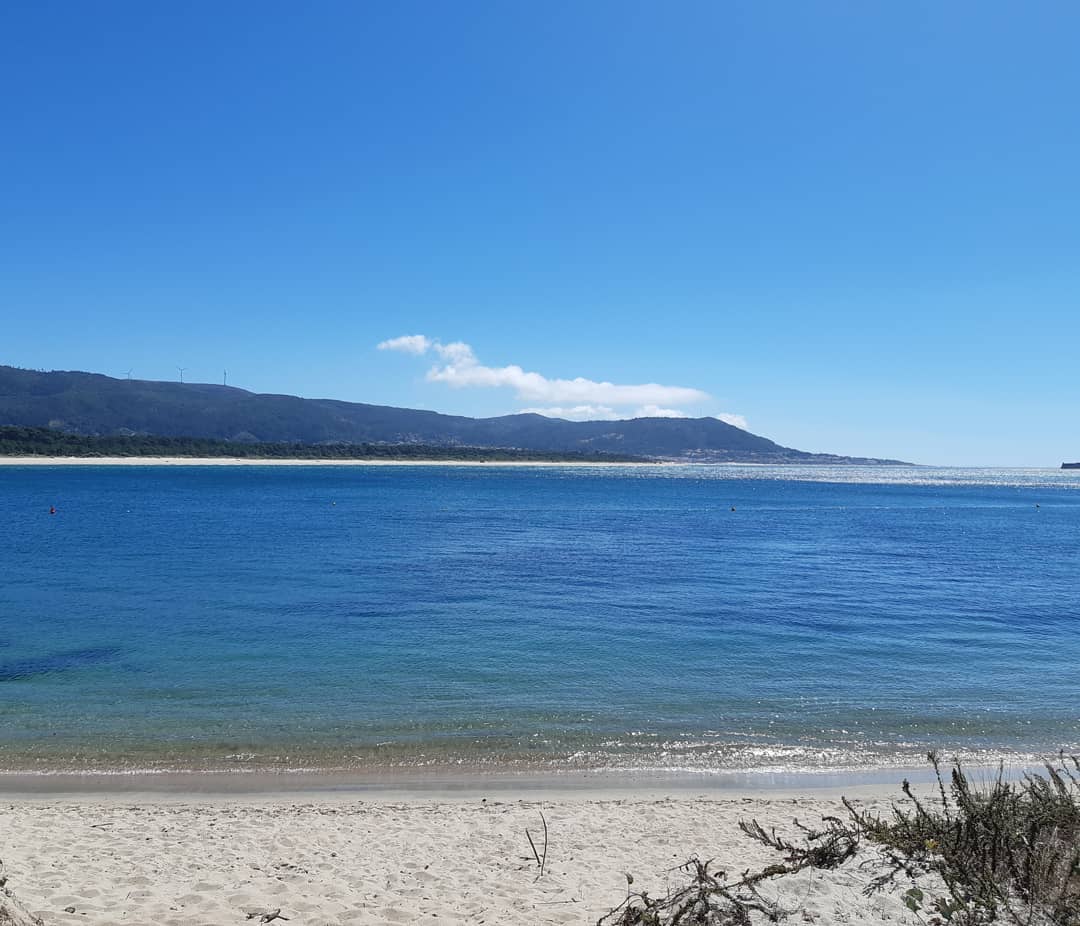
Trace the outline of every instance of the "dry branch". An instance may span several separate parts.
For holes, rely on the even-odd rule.
[[[43,926],[42,920],[29,912],[15,897],[7,886],[7,879],[3,873],[3,863],[0,861],[0,926]]]
[[[269,923],[278,920],[288,921],[289,917],[281,915],[281,908],[273,910],[261,910],[247,911],[246,918],[250,920],[258,917],[261,924]]]

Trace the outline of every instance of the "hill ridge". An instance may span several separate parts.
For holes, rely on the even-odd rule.
[[[607,421],[572,421],[528,413],[479,418],[325,398],[308,399],[280,393],[257,393],[236,386],[116,378],[84,371],[38,371],[0,365],[0,425],[49,428],[86,436],[145,435],[202,438],[231,441],[318,444],[343,443],[373,443],[502,448],[565,453],[610,453],[668,460],[711,462],[774,462],[891,463],[898,462],[806,452],[787,447],[714,418],[636,418]]]

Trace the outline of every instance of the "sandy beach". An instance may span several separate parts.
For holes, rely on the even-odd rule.
[[[443,924],[591,924],[626,897],[628,872],[636,888],[658,894],[685,881],[676,867],[692,855],[712,859],[732,875],[781,860],[738,830],[738,821],[754,818],[794,837],[793,818],[812,825],[828,814],[844,815],[837,790],[819,792],[667,797],[661,794],[527,793],[523,800],[504,792],[451,797],[299,793],[236,796],[93,794],[3,796],[0,820],[0,852],[10,891],[46,924],[159,924],[163,926],[212,926],[248,922],[248,913],[279,910],[293,926],[437,922]],[[790,912],[789,923],[917,923],[895,893],[864,895],[873,870],[858,864],[874,856],[868,849],[836,872],[804,872],[769,884],[764,893]],[[860,803],[886,811],[897,788],[857,788]],[[542,811],[548,827],[547,865],[541,878],[526,835],[526,828],[543,852]]]

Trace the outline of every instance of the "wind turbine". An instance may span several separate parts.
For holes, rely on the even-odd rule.
[[[224,370],[223,371],[223,386],[227,386],[227,369],[226,369]]]
[[[131,368],[127,371],[126,376],[126,378],[129,382],[131,379],[131,375],[133,371],[133,368]]]
[[[183,379],[183,375],[187,368],[177,366],[179,373],[179,381],[182,385],[184,381]]]

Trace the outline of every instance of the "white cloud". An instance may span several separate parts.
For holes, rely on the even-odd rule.
[[[600,404],[609,406],[699,402],[708,398],[707,394],[696,389],[656,384],[624,385],[595,381],[580,377],[572,379],[550,379],[538,373],[525,371],[519,366],[489,367],[471,360],[453,360],[430,370],[427,377],[430,381],[443,382],[456,388],[472,386],[489,387],[508,387],[514,389],[519,398],[529,401],[588,404]]]
[[[686,418],[691,417],[678,409],[660,407],[654,404],[643,406],[635,411],[634,417]]]
[[[421,355],[427,352],[432,346],[432,342],[426,337],[422,335],[406,335],[380,342],[376,348],[380,350],[392,350]]]
[[[523,412],[571,420],[613,420],[640,417],[686,418],[691,416],[676,406],[697,404],[709,400],[709,394],[695,388],[657,384],[618,384],[579,377],[572,379],[549,378],[516,365],[493,367],[480,364],[470,345],[460,341],[446,343],[421,335],[406,335],[383,341],[377,345],[379,350],[397,351],[418,356],[434,354],[439,360],[426,374],[428,381],[445,383],[455,388],[511,388],[520,400],[536,404],[522,409]],[[744,430],[749,428],[742,414],[722,413],[715,416],[718,420]]]
[[[618,384],[579,377],[572,379],[549,378],[516,365],[493,367],[480,364],[469,344],[461,342],[444,343],[421,335],[408,335],[381,342],[378,349],[400,351],[417,355],[436,353],[440,361],[427,372],[427,380],[441,382],[455,388],[478,387],[513,389],[520,400],[535,403],[548,409],[537,413],[579,417],[596,412],[594,417],[628,417],[647,414],[675,417],[685,415],[674,405],[699,403],[709,399],[708,394],[695,388],[657,384]],[[619,408],[628,409],[620,414]]]
[[[476,359],[470,346],[462,342],[452,342],[447,345],[423,335],[406,335],[383,341],[377,345],[377,349],[396,351],[418,355],[423,355],[433,350],[448,363],[469,366],[476,365]]]
[[[546,417],[558,418],[570,420],[617,420],[620,416],[614,409],[606,406],[585,405],[570,407],[537,407],[520,409],[522,413],[530,413],[542,415]]]
[[[718,420],[743,430],[748,430],[748,424],[746,419],[742,415],[730,413],[722,413],[715,416]]]
[[[449,364],[453,364],[463,367],[477,367],[477,361],[470,345],[463,342],[453,342],[445,345],[435,341],[431,347]]]

